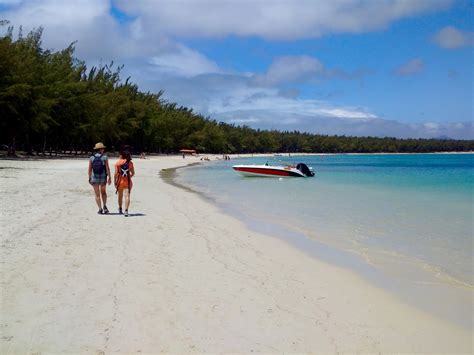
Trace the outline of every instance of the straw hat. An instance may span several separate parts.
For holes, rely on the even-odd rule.
[[[104,149],[106,148],[104,144],[101,142],[97,142],[99,143],[96,143],[93,149],[96,150],[100,149]]]

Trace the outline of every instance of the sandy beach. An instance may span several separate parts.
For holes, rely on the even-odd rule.
[[[134,160],[136,171],[129,218],[118,215],[114,187],[108,187],[110,215],[98,215],[91,188],[87,182],[87,160],[0,161],[2,202],[0,207],[1,263],[0,353],[75,352],[136,353],[181,352],[413,352],[472,353],[472,332],[405,304],[387,292],[373,286],[352,271],[327,264],[296,249],[279,239],[248,230],[242,222],[224,213],[198,195],[167,183],[160,175],[160,170],[200,161],[197,157],[168,156]]]

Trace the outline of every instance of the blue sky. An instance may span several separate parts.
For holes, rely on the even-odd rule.
[[[39,26],[44,26],[44,47],[59,49],[77,40],[77,55],[91,65],[112,61],[125,64],[124,75],[129,75],[144,90],[164,90],[166,98],[218,120],[262,128],[306,131],[325,134],[368,135],[408,137],[434,137],[473,138],[472,120],[473,112],[473,3],[469,1],[431,0],[351,0],[339,1],[299,0],[223,0],[136,0],[0,0],[0,16],[27,30]]]

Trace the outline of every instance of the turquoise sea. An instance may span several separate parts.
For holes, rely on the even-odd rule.
[[[473,154],[394,154],[390,155],[338,155],[258,157],[215,162],[178,170],[176,181],[210,198],[226,212],[244,220],[251,228],[282,238],[291,244],[325,261],[353,270],[370,281],[389,290],[406,302],[465,326],[472,326],[473,256],[473,207],[474,175]],[[232,165],[241,163],[260,164],[267,162],[278,165],[280,160],[292,163],[305,162],[317,172],[315,178],[257,178],[243,177],[231,169]]]

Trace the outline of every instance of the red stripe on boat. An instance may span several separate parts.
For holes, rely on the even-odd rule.
[[[288,176],[290,176],[291,175],[289,171],[285,171],[274,169],[251,168],[243,167],[235,167],[234,169],[238,171],[242,171],[252,173],[268,175]]]

